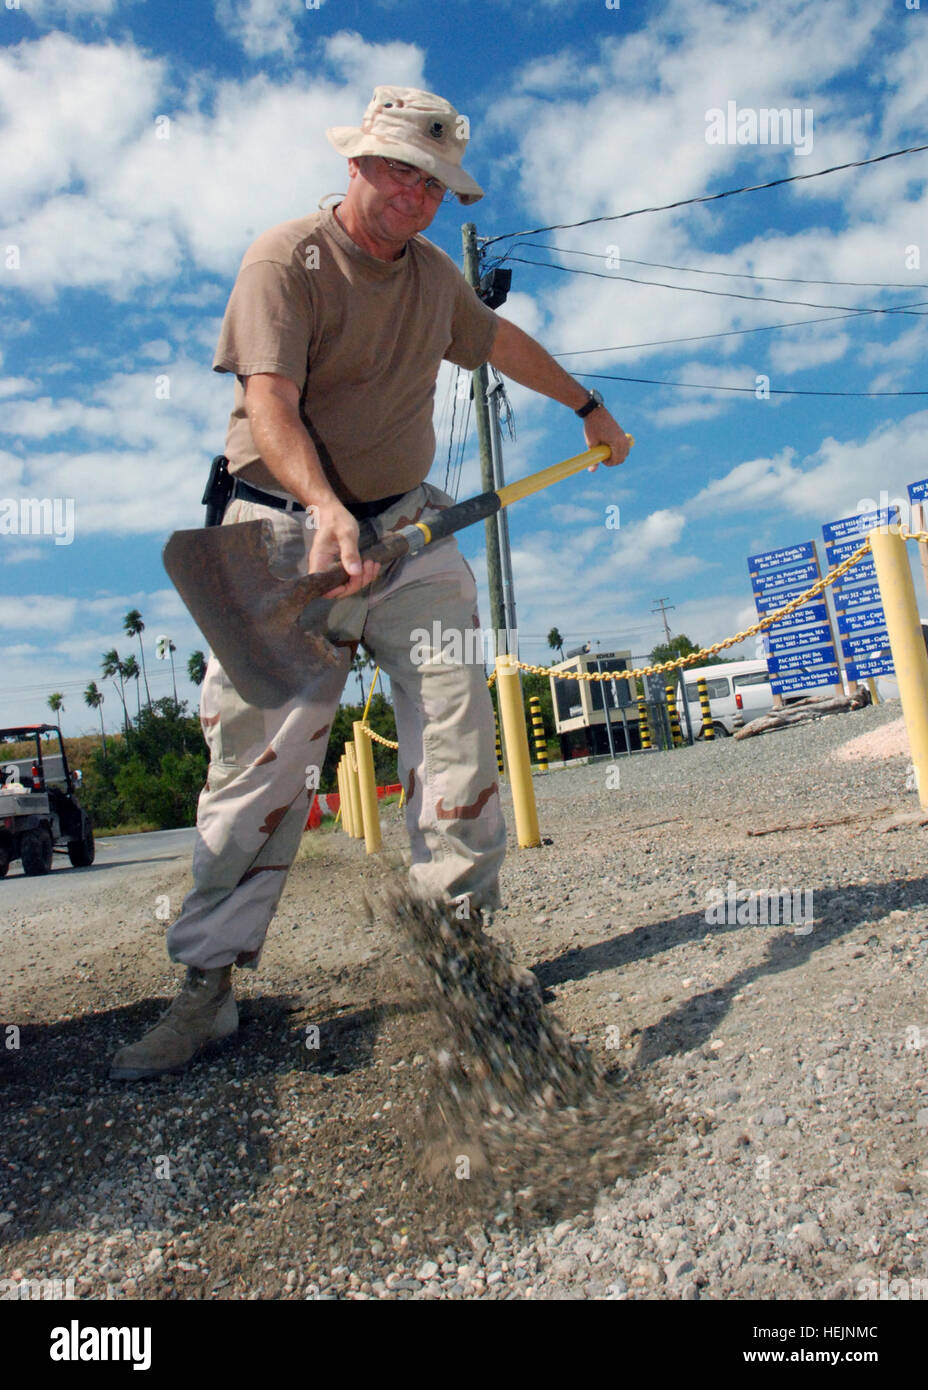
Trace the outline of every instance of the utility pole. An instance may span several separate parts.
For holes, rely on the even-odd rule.
[[[508,523],[508,509],[500,508],[496,515],[501,564],[502,592],[506,634],[502,644],[503,650],[509,652],[509,633],[515,634],[517,625]],[[501,378],[494,372],[496,379],[487,394],[491,410],[491,450],[494,480],[493,487],[498,491],[505,483],[502,455],[502,435],[500,421],[500,398],[505,395],[505,389]]]
[[[488,382],[487,365],[483,364],[472,373],[473,397],[481,470],[481,486],[483,491],[495,491],[491,436],[491,425],[487,398]],[[491,625],[497,634],[506,628],[499,540],[496,517],[487,517],[484,522],[487,558],[487,572]],[[465,279],[477,291],[480,279],[475,224],[463,224],[462,235]]]
[[[671,640],[671,635],[666,617],[665,605],[667,605],[667,598],[661,598],[655,602],[660,606],[651,610],[653,614],[660,611],[663,622],[667,645]],[[666,611],[672,611],[676,606],[671,604]]]

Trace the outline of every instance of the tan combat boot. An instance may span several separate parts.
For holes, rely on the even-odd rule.
[[[183,988],[159,1022],[136,1043],[121,1049],[112,1061],[110,1079],[135,1080],[183,1069],[203,1046],[230,1036],[238,1028],[238,1013],[231,987],[232,965],[205,970],[189,966]]]

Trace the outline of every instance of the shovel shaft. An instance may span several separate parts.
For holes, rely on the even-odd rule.
[[[493,515],[503,507],[593,465],[609,459],[610,451],[607,446],[596,446],[498,490],[485,492],[449,507],[427,522],[415,523],[424,538],[424,544],[432,543]],[[407,553],[412,546],[402,532],[389,532],[381,541],[359,548],[363,558],[383,562]],[[339,564],[310,576],[301,582],[301,592],[308,598],[321,596],[347,582],[349,575]]]

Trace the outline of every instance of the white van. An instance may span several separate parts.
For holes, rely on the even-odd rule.
[[[702,738],[702,719],[697,682],[701,676],[705,679],[712,718],[716,736],[728,736],[743,725],[768,713],[773,707],[773,696],[768,669],[765,660],[754,659],[696,668],[685,668],[682,673],[694,737]],[[676,691],[678,708],[682,701],[682,680]],[[681,708],[681,722],[686,723]]]

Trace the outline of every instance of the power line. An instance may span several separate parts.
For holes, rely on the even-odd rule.
[[[748,272],[733,272],[661,263],[653,263],[635,259],[622,255],[620,262],[652,268],[659,268],[686,273],[719,276],[727,278],[745,278],[758,281],[835,286],[842,287],[928,289],[928,284],[917,282],[867,282],[805,279],[796,277],[767,276]],[[525,242],[521,245],[541,249],[546,249],[563,254],[582,256],[599,260],[608,259],[599,252],[593,252],[572,248],[566,248],[544,243]],[[508,259],[505,255],[500,260]]]
[[[448,455],[446,463],[444,491],[448,493],[452,466],[452,454],[454,443],[454,435],[457,407],[457,385],[460,375],[461,368],[456,368],[455,376],[450,388],[452,392],[452,413],[448,441]],[[443,416],[447,409],[447,396],[446,398]]]
[[[559,265],[553,262],[543,262],[508,254],[503,259],[558,271],[566,274],[587,276],[663,288],[680,292],[736,299],[753,303],[769,303],[820,309],[834,309],[855,312],[856,306],[823,303],[780,298],[764,295],[748,295],[730,291],[721,291],[695,286],[681,286],[653,280]],[[908,305],[880,307],[870,307],[870,312],[924,316],[915,306],[926,301],[918,301]]]
[[[573,350],[550,354],[556,358],[561,357],[610,352],[709,340],[755,333],[775,331],[781,329],[831,322],[840,322],[882,311],[867,308],[850,312],[762,326],[658,340],[590,349]]]
[[[666,204],[636,209],[623,213],[589,218],[571,223],[550,225],[489,237],[478,238],[483,249],[501,240],[534,235],[553,230],[563,230],[616,220],[622,220],[641,215],[709,202],[745,193],[763,190],[799,181],[805,181],[853,168],[861,168],[901,156],[928,150],[928,143],[896,150],[873,158],[833,166],[804,175],[793,175],[758,184],[734,188],[715,193],[677,200]]]
[[[689,383],[597,373],[577,372],[578,376],[592,379],[613,380],[639,384],[647,384],[710,391],[717,391],[756,394],[756,387],[727,386],[702,383]],[[928,396],[928,391],[834,391],[778,388],[768,387],[769,394],[827,397],[915,397]]]

